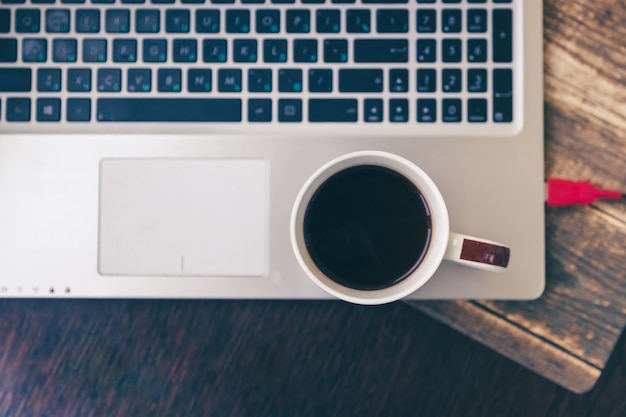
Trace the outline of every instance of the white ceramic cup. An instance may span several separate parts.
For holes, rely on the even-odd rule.
[[[329,293],[348,302],[371,305],[388,303],[402,298],[416,291],[431,278],[443,260],[450,261],[476,268],[492,271],[502,271],[507,267],[510,255],[510,249],[504,245],[492,241],[456,233],[450,231],[448,213],[444,200],[436,185],[426,173],[413,163],[404,158],[394,154],[378,151],[362,151],[343,155],[329,162],[316,171],[305,183],[298,194],[292,210],[290,230],[292,246],[298,262],[313,282]],[[327,276],[313,260],[305,242],[304,221],[306,211],[311,199],[321,185],[336,174],[353,167],[372,165],[390,169],[403,176],[415,186],[425,201],[430,219],[430,238],[420,262],[401,279],[383,288],[371,289],[357,289],[343,285]]]

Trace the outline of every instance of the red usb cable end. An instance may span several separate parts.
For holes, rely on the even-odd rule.
[[[590,204],[599,199],[611,199],[618,200],[626,198],[624,194],[618,191],[604,190],[597,187],[591,183],[583,181],[578,182],[569,180],[555,178],[547,179],[546,186],[546,202],[548,207],[560,207],[572,205],[585,205]]]

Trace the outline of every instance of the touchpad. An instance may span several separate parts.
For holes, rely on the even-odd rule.
[[[267,224],[268,166],[265,160],[106,159],[101,161],[100,189],[99,272],[104,275],[175,276],[263,276],[267,268],[268,247]]]

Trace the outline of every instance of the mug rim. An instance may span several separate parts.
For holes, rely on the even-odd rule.
[[[324,290],[334,296],[348,302],[371,305],[389,303],[400,299],[414,292],[429,280],[442,262],[447,247],[449,234],[449,218],[443,197],[433,181],[422,169],[412,162],[398,155],[382,151],[359,151],[342,155],[328,162],[314,172],[305,182],[299,191],[292,209],[290,225],[290,231],[292,248],[299,264],[311,280]],[[431,218],[431,235],[427,250],[421,262],[402,280],[390,286],[381,289],[369,290],[354,289],[340,284],[324,274],[313,261],[306,247],[303,228],[305,212],[314,193],[328,178],[352,166],[374,165],[390,169],[407,178],[420,192],[424,198]]]

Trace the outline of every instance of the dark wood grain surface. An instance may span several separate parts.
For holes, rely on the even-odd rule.
[[[402,303],[373,307],[356,306],[337,301],[199,301],[5,300],[0,303],[0,417],[169,416],[234,416],[238,417],[287,416],[443,416],[622,417],[626,412],[626,340],[621,340],[597,386],[584,397],[568,391]]]
[[[550,379],[576,392],[583,392],[591,388],[605,366],[613,348],[626,323],[626,204],[599,202],[589,207],[575,207],[563,209],[548,209],[546,213],[547,269],[546,291],[540,299],[531,303],[503,302],[411,303],[416,307]],[[545,4],[544,16],[546,177],[560,177],[578,180],[592,180],[603,187],[620,189],[626,187],[626,2],[609,0],[586,1],[547,0]]]

